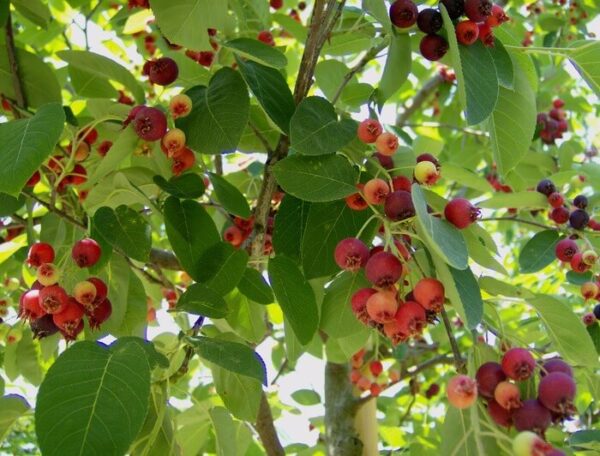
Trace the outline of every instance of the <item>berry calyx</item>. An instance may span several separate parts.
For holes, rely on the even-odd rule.
[[[457,408],[462,409],[468,408],[474,404],[477,398],[477,385],[475,380],[465,375],[457,375],[448,381],[447,390],[447,397],[450,404]]]
[[[360,140],[365,143],[370,144],[375,143],[377,139],[383,132],[383,128],[377,120],[373,119],[364,119],[359,125],[357,131],[357,135]]]
[[[456,198],[445,205],[444,213],[446,220],[451,223],[456,227],[460,229],[466,228],[478,219],[480,215],[480,209],[473,205],[467,200],[463,198]]]
[[[192,101],[190,97],[184,94],[180,94],[175,96],[170,100],[169,105],[169,111],[174,119],[185,117],[191,112],[192,108]]]
[[[190,169],[195,165],[196,159],[194,152],[188,148],[185,147],[173,155],[173,163],[171,169],[173,174],[177,176]]]
[[[588,271],[591,267],[590,265],[586,264],[583,260],[583,254],[579,252],[572,257],[570,264],[571,268],[574,272],[579,273],[584,273]]]
[[[513,411],[513,422],[517,431],[532,431],[542,436],[551,423],[552,419],[551,412],[536,399],[531,399],[529,400],[525,400],[520,408]]]
[[[507,381],[503,381],[498,384],[494,392],[494,398],[497,403],[502,407],[508,410],[517,409],[522,405],[520,398],[520,391],[518,387],[514,384]]]
[[[587,250],[582,253],[582,259],[587,265],[592,266],[598,261],[598,254],[593,250]]]
[[[177,128],[173,128],[166,133],[163,137],[161,141],[161,148],[166,154],[169,158],[173,157],[175,155],[185,147],[186,139],[185,133],[181,130]]]
[[[39,299],[40,305],[45,312],[51,314],[59,313],[67,306],[69,299],[68,295],[63,288],[57,285],[54,285],[42,288],[39,292]]]
[[[421,53],[423,57],[430,61],[435,61],[439,60],[448,52],[449,46],[446,40],[442,37],[438,35],[434,34],[429,34],[424,36],[421,40],[419,47]]]
[[[414,169],[414,177],[420,184],[431,185],[435,184],[440,176],[438,169],[434,163],[430,161],[422,161],[417,163]]]
[[[427,316],[424,308],[416,302],[412,301],[407,301],[399,306],[395,316],[397,322],[403,333],[410,337],[421,334],[427,323]]]
[[[573,257],[579,251],[577,244],[574,240],[566,238],[558,242],[555,248],[555,254],[557,258],[561,261],[566,262],[570,262]]]
[[[469,19],[475,22],[482,22],[486,20],[490,16],[492,12],[492,0],[465,0],[465,13]]]
[[[370,319],[369,315],[367,311],[367,302],[369,298],[377,292],[377,290],[370,288],[362,288],[354,293],[351,299],[351,308],[354,314],[358,320],[365,324],[369,323]]]
[[[413,294],[416,301],[426,310],[438,313],[442,311],[445,297],[445,292],[443,284],[439,280],[432,278],[422,278],[415,286],[413,290]]]
[[[365,274],[367,279],[376,286],[382,288],[387,288],[395,284],[401,278],[403,270],[402,264],[398,258],[389,252],[380,252],[370,257],[365,266]]]
[[[165,114],[157,108],[143,106],[138,110],[133,119],[133,125],[136,132],[139,137],[147,141],[155,141],[161,139],[166,134],[167,128],[167,120]]]
[[[56,326],[65,334],[70,337],[76,337],[80,325],[84,314],[84,310],[74,299],[70,299],[67,304],[61,312],[55,313],[53,315],[53,320]]]
[[[479,28],[476,22],[470,20],[466,20],[458,23],[455,28],[457,39],[460,44],[466,45],[470,45],[476,42],[479,36]]]
[[[97,292],[96,288],[92,282],[88,281],[82,281],[77,283],[74,287],[73,292],[73,297],[77,302],[85,307],[89,306],[95,301]]]
[[[366,306],[367,312],[369,316],[374,322],[383,324],[392,320],[397,312],[398,306],[395,291],[389,291],[379,291],[368,298]]]
[[[499,4],[493,4],[492,7],[490,16],[486,19],[486,23],[491,27],[496,27],[500,25],[505,22],[509,21],[510,19],[505,13],[504,9]]]
[[[589,312],[589,313],[584,314],[582,318],[582,321],[585,326],[591,326],[596,324],[597,320],[593,312]]]
[[[80,268],[90,267],[96,264],[100,258],[102,252],[99,244],[94,240],[90,238],[86,238],[79,241],[73,246],[71,254],[72,258]]]
[[[340,241],[335,248],[334,257],[337,265],[342,269],[355,272],[364,266],[369,258],[369,249],[360,239],[354,238],[347,238]]]
[[[394,133],[385,132],[378,136],[375,142],[375,146],[378,152],[383,155],[388,156],[394,155],[398,147],[398,138]]]
[[[494,362],[486,362],[480,366],[476,373],[476,377],[479,393],[481,396],[489,399],[494,397],[495,390],[498,384],[506,379],[506,375],[502,369],[501,364]]]
[[[535,360],[529,351],[523,348],[512,348],[504,354],[501,364],[504,373],[510,378],[517,381],[524,381],[531,377],[535,368]]]
[[[573,402],[576,391],[576,384],[572,377],[562,372],[552,372],[543,377],[539,383],[538,392],[538,398],[541,404],[551,411],[563,415],[570,415],[574,410]]]
[[[396,27],[403,28],[409,28],[417,22],[418,12],[416,4],[410,0],[396,0],[391,5],[389,11],[390,20]]]
[[[487,47],[494,47],[494,39],[493,30],[491,26],[485,22],[478,24],[478,33],[480,41]]]
[[[33,243],[28,252],[27,262],[30,266],[38,268],[42,263],[52,263],[55,258],[55,252],[52,246],[49,244],[41,242]]]
[[[58,268],[54,264],[50,263],[42,263],[37,270],[36,278],[39,283],[44,286],[50,286],[55,284],[59,281],[60,277],[60,272]]]
[[[427,34],[432,34],[438,32],[442,28],[443,24],[443,19],[441,13],[437,9],[431,8],[427,8],[419,12],[417,19],[417,25],[419,29],[423,32]]]
[[[390,220],[397,221],[401,221],[415,216],[415,210],[411,195],[409,192],[402,190],[398,190],[389,194],[385,200],[384,211],[386,215]]]
[[[379,178],[375,178],[368,181],[365,185],[363,189],[363,197],[367,203],[376,205],[383,204],[386,198],[390,191],[389,186],[385,180]]]

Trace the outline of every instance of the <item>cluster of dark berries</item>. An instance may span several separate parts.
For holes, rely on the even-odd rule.
[[[494,46],[494,38],[492,28],[500,25],[509,20],[501,6],[493,4],[491,0],[441,0],[450,17],[455,23],[455,31],[458,42],[464,45],[471,45],[479,39],[487,46]],[[391,21],[397,28],[410,28],[416,23],[419,29],[426,34],[420,41],[420,52],[427,59],[431,61],[438,61],[445,55],[449,48],[447,40],[439,34],[443,26],[443,18],[438,8],[425,8],[419,12],[416,4],[411,0],[396,0],[390,5],[389,13]],[[462,15],[466,15],[467,20],[458,21]]]
[[[560,99],[553,100],[553,106],[548,113],[539,113],[537,116],[537,129],[539,132],[539,137],[544,143],[549,145],[554,144],[556,139],[562,138],[564,133],[568,130],[568,125],[566,119],[566,112],[562,109],[564,105],[564,101]]]
[[[396,369],[390,369],[384,373],[384,367],[381,361],[377,358],[365,363],[365,350],[362,349],[352,356],[351,361],[352,369],[349,375],[350,381],[356,387],[359,392],[369,391],[371,396],[376,397],[380,395],[382,391],[401,380],[400,372]]]
[[[50,244],[39,242],[32,245],[28,253],[27,264],[36,269],[36,280],[30,289],[21,295],[19,305],[19,317],[28,320],[35,337],[42,338],[56,333],[60,331],[66,340],[75,340],[84,327],[83,318],[87,316],[90,328],[96,329],[109,318],[112,312],[112,306],[107,297],[108,289],[106,284],[100,279],[96,277],[91,277],[76,284],[73,289],[71,296],[59,283],[61,274],[59,268],[53,264],[55,257],[55,251]],[[97,263],[101,255],[101,249],[98,243],[92,239],[86,238],[74,244],[71,253],[71,257],[80,268],[90,267]]]
[[[548,217],[557,224],[564,224],[568,222],[571,228],[578,230],[582,230],[588,226],[596,231],[597,222],[592,220],[586,210],[588,206],[588,198],[582,194],[576,196],[573,200],[571,209],[568,208],[564,197],[558,190],[554,183],[548,179],[544,179],[538,183],[536,190],[547,197],[549,204],[553,208]]]
[[[596,281],[590,281],[586,282],[581,285],[581,294],[585,300],[585,301],[592,300],[600,301],[600,276],[596,278]],[[589,312],[583,315],[582,319],[583,323],[587,326],[591,326],[597,324],[600,319],[600,304],[596,304],[592,312]]]

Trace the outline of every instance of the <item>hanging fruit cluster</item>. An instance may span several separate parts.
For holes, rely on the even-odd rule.
[[[552,102],[553,106],[547,113],[539,113],[537,116],[537,128],[539,137],[544,143],[549,145],[554,144],[556,139],[561,139],[564,133],[568,131],[567,115],[563,108],[564,106],[564,101],[560,99],[556,99]]]

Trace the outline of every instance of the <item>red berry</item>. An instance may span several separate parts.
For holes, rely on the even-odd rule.
[[[505,380],[506,376],[500,364],[495,362],[486,362],[479,367],[476,374],[476,378],[478,386],[478,390],[482,397],[488,398],[493,398],[496,387],[499,383]]]
[[[91,283],[95,286],[96,292],[96,296],[94,302],[98,303],[106,298],[108,293],[108,287],[104,281],[96,277],[91,277],[86,280]]]
[[[100,258],[102,252],[99,244],[94,240],[90,238],[86,238],[79,241],[73,246],[71,254],[73,259],[80,268],[90,267],[96,264]]]
[[[69,179],[69,183],[73,185],[81,185],[87,181],[87,172],[85,168],[80,164],[76,164],[71,172],[67,177]]]
[[[53,314],[53,320],[56,326],[64,333],[71,337],[76,336],[78,328],[84,315],[83,309],[72,297],[61,312]]]
[[[370,288],[362,288],[354,293],[351,299],[351,307],[353,312],[359,321],[363,323],[368,324],[370,320],[367,310],[367,302],[369,298],[377,292],[377,290]]]
[[[112,305],[108,299],[103,299],[95,308],[92,313],[89,313],[88,316],[89,324],[92,329],[98,329],[110,316],[112,312]]]
[[[59,331],[58,327],[54,323],[52,314],[47,314],[42,317],[38,319],[30,321],[30,327],[32,331],[34,338],[41,339],[45,337],[51,336]]]
[[[566,223],[569,219],[569,217],[570,213],[568,209],[564,207],[557,207],[559,208],[554,208],[551,212],[549,216],[551,220],[558,224],[562,224]]]
[[[133,120],[134,129],[139,137],[147,141],[155,141],[161,139],[166,134],[167,128],[167,120],[165,114],[157,108],[145,107],[145,106],[138,110]]]
[[[183,149],[176,153],[173,157],[172,171],[175,176],[179,175],[186,171],[194,166],[196,159],[194,152],[185,146]]]
[[[470,45],[476,42],[479,36],[479,28],[476,22],[469,20],[459,22],[456,26],[456,33],[457,39],[460,44],[466,45]]]
[[[369,369],[371,373],[374,377],[378,377],[382,372],[383,370],[383,366],[380,360],[373,360],[369,365]]]
[[[383,168],[389,170],[394,168],[394,163],[391,157],[389,156],[384,155],[378,152],[377,152],[373,154],[373,156],[379,163]]]
[[[597,320],[594,313],[593,312],[589,312],[589,313],[584,314],[582,318],[582,321],[585,326],[591,326],[596,324]]]
[[[480,215],[480,209],[474,206],[467,200],[463,198],[455,198],[447,204],[444,210],[444,214],[447,221],[451,223],[459,229],[464,229],[477,220]]]
[[[425,398],[430,399],[438,394],[440,390],[440,386],[436,383],[432,383],[425,392]]]
[[[41,179],[41,175],[39,171],[35,171],[32,175],[27,181],[25,185],[26,187],[33,188]]]
[[[402,277],[403,268],[399,259],[394,255],[388,252],[380,252],[370,257],[365,266],[365,274],[368,280],[376,286],[382,288],[386,288],[395,284]]]
[[[357,131],[357,135],[359,139],[363,142],[368,144],[375,143],[377,139],[383,132],[383,128],[377,120],[373,119],[364,119],[359,125]]]
[[[504,373],[511,379],[519,381],[527,380],[533,373],[535,366],[535,360],[529,351],[523,348],[512,348],[505,353],[501,363]]]
[[[394,155],[398,147],[398,137],[392,133],[384,132],[377,137],[375,144],[377,151],[381,154],[386,156],[390,156]]]
[[[398,190],[389,194],[385,200],[384,211],[386,215],[390,220],[399,221],[407,219],[415,216],[415,209],[413,204],[411,195],[409,192],[402,190]]]
[[[497,403],[504,408],[508,410],[517,409],[522,405],[520,398],[520,391],[518,387],[514,384],[507,381],[503,381],[498,384],[494,392],[494,398]]]
[[[93,145],[96,141],[98,137],[98,133],[96,129],[94,128],[89,128],[82,131],[78,134],[78,139],[83,139],[87,145]]]
[[[443,25],[443,19],[441,13],[437,9],[431,8],[427,8],[419,12],[417,19],[417,25],[419,29],[423,32],[427,34],[431,34],[435,33],[439,31]]]
[[[421,161],[416,164],[414,171],[414,176],[415,180],[421,184],[430,185],[435,184],[440,177],[439,168],[433,162],[429,161]]]
[[[179,153],[185,146],[186,142],[186,138],[185,133],[181,130],[177,128],[173,128],[168,131],[163,137],[161,141],[161,149],[169,158],[173,157]]]
[[[496,4],[492,4],[491,15],[486,19],[486,23],[491,27],[495,27],[500,25],[505,22],[509,21],[509,17],[505,14],[504,10],[501,5]]]
[[[514,456],[549,456],[552,450],[552,446],[543,440],[539,436],[532,432],[528,431],[523,431],[516,436],[513,441],[513,450]]]
[[[571,367],[566,363],[562,360],[558,358],[554,358],[556,359],[551,359],[545,362],[542,367],[540,374],[543,377],[548,374],[554,372],[560,372],[568,375],[572,377],[573,373]]]
[[[99,154],[103,157],[106,156],[106,155],[112,146],[114,144],[110,141],[106,140],[99,144],[97,150]]]
[[[584,262],[583,259],[583,255],[581,252],[577,252],[571,259],[570,264],[572,270],[577,273],[584,273],[588,271],[591,267],[591,266]]]
[[[561,193],[555,192],[547,196],[549,204],[554,208],[561,207],[564,203],[564,198]]]
[[[424,309],[435,312],[440,312],[443,306],[445,297],[445,292],[443,284],[439,281],[433,278],[423,278],[414,286],[413,293],[415,299]]]
[[[283,0],[270,0],[270,7],[276,10],[280,9],[283,5]]]
[[[169,110],[174,120],[181,117],[185,117],[191,112],[192,108],[192,101],[190,97],[184,94],[180,94],[175,96],[170,100],[169,105]]]
[[[391,22],[397,27],[402,28],[409,28],[417,22],[418,12],[416,4],[410,0],[396,0],[391,5],[389,9],[389,14]]]
[[[382,179],[375,178],[368,181],[365,185],[363,189],[363,195],[365,200],[370,204],[376,205],[383,204],[390,190],[387,182]]]
[[[512,427],[512,415],[511,411],[504,408],[499,405],[496,401],[492,399],[488,402],[487,406],[487,410],[490,416],[494,422],[500,426],[508,428]]]
[[[345,198],[345,201],[348,207],[353,210],[360,211],[365,210],[368,206],[367,202],[366,202],[359,191]],[[364,184],[358,184],[357,186],[361,191],[364,187]]]
[[[486,23],[479,23],[478,26],[479,31],[478,33],[480,41],[487,47],[494,47],[494,39],[493,30],[491,26]]]
[[[552,104],[554,108],[560,108],[564,107],[565,103],[562,99],[558,98],[559,99],[555,99]]]
[[[337,265],[342,269],[352,271],[356,271],[364,266],[369,258],[369,249],[362,241],[356,238],[347,238],[340,241],[335,248],[334,257]]]
[[[69,298],[64,289],[57,285],[54,285],[42,288],[39,292],[39,297],[40,305],[46,313],[53,314],[61,312],[68,305]]]
[[[35,320],[40,318],[46,315],[46,311],[41,307],[40,303],[39,294],[39,290],[30,289],[21,296],[19,306],[19,317],[29,320]]]
[[[445,39],[438,35],[433,34],[429,34],[424,36],[421,40],[419,47],[421,53],[423,57],[430,61],[435,61],[439,60],[448,52],[449,46]]]
[[[477,386],[475,380],[465,375],[457,375],[448,382],[446,393],[450,404],[457,408],[462,409],[468,408],[474,404],[477,398]]]
[[[179,72],[177,63],[172,59],[168,57],[162,57],[152,62],[148,74],[150,82],[163,86],[167,86],[176,80]]]
[[[376,383],[372,383],[369,388],[371,396],[376,397],[377,397],[381,394],[382,390],[382,387]]]
[[[97,291],[95,286],[92,282],[88,281],[81,281],[76,284],[73,291],[73,296],[78,303],[85,307],[87,307],[93,304],[96,298]]]
[[[516,431],[531,431],[542,435],[551,424],[552,418],[550,411],[546,408],[536,399],[531,399],[523,402],[523,406],[513,412],[513,419]]]
[[[41,242],[33,243],[28,252],[27,262],[30,266],[34,267],[38,267],[44,263],[52,263],[55,258],[55,252],[53,248],[50,244]]]
[[[236,226],[230,226],[223,232],[223,239],[230,244],[235,247],[239,247],[242,243],[244,239],[244,235],[240,229]]]
[[[487,17],[491,15],[492,11],[492,4],[491,0],[465,0],[465,13],[469,19],[475,22],[481,22],[485,21]]]
[[[541,404],[553,412],[563,415],[569,415],[574,411],[573,402],[576,391],[576,385],[572,377],[562,372],[553,372],[544,376],[539,383],[538,392],[538,398]]]
[[[377,323],[385,323],[391,321],[394,317],[398,308],[395,291],[389,291],[379,291],[368,298],[366,306],[367,312],[370,318]]]
[[[425,309],[415,301],[408,301],[400,305],[396,313],[395,318],[404,334],[406,334],[410,337],[421,334],[427,323],[427,319]]]
[[[411,191],[412,181],[408,178],[404,176],[396,176],[392,178],[392,188],[394,192],[401,190],[405,191],[410,193]]]
[[[257,39],[265,44],[269,45],[270,46],[275,46],[275,44],[273,36],[271,32],[266,30],[259,32]]]

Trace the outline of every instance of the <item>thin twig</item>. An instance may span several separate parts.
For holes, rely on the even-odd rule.
[[[452,331],[452,327],[445,309],[442,308],[441,314],[444,325],[446,330],[453,354],[454,358],[454,362],[457,372],[462,373],[462,374],[466,373],[466,364],[464,360],[461,355],[457,342]]]
[[[272,154],[274,152],[273,151],[270,145],[267,140],[262,133],[252,122],[248,122],[249,126],[256,136],[258,140],[262,143],[265,148],[265,150],[268,154]]]
[[[16,53],[16,47],[15,47],[11,14],[9,9],[5,30],[7,54],[12,79],[13,87],[15,94],[15,99],[17,107],[24,109],[27,107],[24,90],[20,76]],[[15,117],[18,117],[15,113]]]
[[[277,373],[271,382],[271,385],[274,385],[287,367],[289,363],[289,359],[287,358],[285,358],[285,359],[282,363]]]
[[[548,230],[558,230],[558,228],[545,225],[540,223],[519,218],[515,217],[486,217],[479,220],[482,221],[511,221],[519,223],[526,224],[542,228]]]
[[[408,119],[410,117],[418,110],[429,97],[436,90],[438,86],[444,82],[443,78],[440,74],[436,74],[429,80],[425,83],[412,99],[412,102],[410,106],[404,108],[404,111],[397,116],[396,123],[396,127],[403,127]]]

